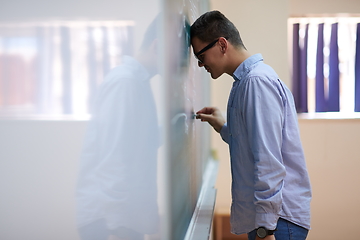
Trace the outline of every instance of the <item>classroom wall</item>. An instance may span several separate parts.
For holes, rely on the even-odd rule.
[[[328,0],[289,0],[289,16],[296,15],[319,14],[328,14],[347,13],[360,14],[360,5],[359,1],[349,0],[342,0],[332,1],[330,5]]]
[[[308,240],[329,240],[344,239],[344,233],[351,232],[356,226],[360,209],[357,203],[360,201],[360,192],[355,184],[360,182],[360,177],[356,172],[360,164],[360,157],[358,153],[358,144],[360,140],[360,119],[299,119],[300,130],[313,190],[312,211],[312,228]],[[259,1],[212,0],[211,8],[221,11],[232,20],[239,29],[246,46],[251,53],[263,53],[264,61],[273,67],[278,73],[281,79],[291,88],[291,84],[288,58],[287,35],[287,17],[312,14],[360,13],[360,2],[351,0],[339,1],[332,1],[330,5],[327,0],[307,0],[301,1],[295,0],[287,1],[283,0],[267,1]],[[213,130],[212,135],[212,146],[217,152],[220,163],[218,180],[216,186],[218,190],[216,212],[220,213],[229,212],[231,201],[230,189],[231,181],[228,147]],[[228,76],[224,76],[212,81],[212,105],[218,106],[225,115],[227,99],[233,80]],[[337,229],[329,234],[324,234],[330,229]]]
[[[360,212],[360,208],[358,204],[360,201],[360,189],[356,186],[360,181],[360,176],[357,172],[360,166],[360,158],[358,149],[360,137],[360,119],[299,119],[302,141],[305,153],[313,191],[313,198],[311,206],[312,214],[312,229],[308,238],[318,240],[327,239],[331,240],[344,239],[344,233],[348,233],[357,228],[358,218]],[[328,235],[324,236],[327,229],[337,229]]]
[[[78,239],[78,234],[75,227],[76,225],[75,206],[73,201],[75,190],[74,182],[76,182],[78,171],[78,161],[87,123],[83,121],[53,121],[31,120],[0,120],[0,144],[1,148],[0,155],[1,166],[0,171],[0,188],[2,192],[0,208],[0,233],[1,239],[51,239],[55,240],[72,239]]]

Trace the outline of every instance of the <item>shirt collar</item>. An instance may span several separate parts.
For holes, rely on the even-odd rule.
[[[253,65],[261,61],[263,61],[263,59],[262,55],[258,53],[258,54],[253,55],[240,64],[234,72],[233,75],[234,80],[242,80],[250,71]]]

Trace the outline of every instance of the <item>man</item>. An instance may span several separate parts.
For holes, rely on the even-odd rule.
[[[310,225],[310,211],[311,189],[299,135],[296,113],[292,94],[272,68],[264,64],[261,54],[251,55],[246,49],[234,24],[218,11],[212,11],[204,14],[197,19],[191,27],[191,41],[194,53],[198,60],[199,67],[204,67],[215,80],[224,73],[231,75],[235,79],[228,101],[226,122],[218,109],[213,107],[206,107],[197,112],[197,118],[208,122],[221,136],[229,145],[231,162],[232,182],[231,231],[235,234],[248,233],[249,240],[259,239],[276,240],[294,239],[299,240],[306,239]]]

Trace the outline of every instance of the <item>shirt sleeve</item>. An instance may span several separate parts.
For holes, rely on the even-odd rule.
[[[223,140],[227,143],[229,142],[229,131],[227,125],[227,121],[223,126],[220,131],[220,134]]]
[[[249,80],[246,87],[245,99],[243,103],[243,115],[248,133],[248,141],[254,161],[254,202],[256,210],[255,221],[256,227],[264,226],[269,229],[275,229],[282,204],[282,190],[286,173],[281,154],[283,117],[284,112],[283,102],[276,86],[277,80],[270,80],[266,78],[256,77]]]

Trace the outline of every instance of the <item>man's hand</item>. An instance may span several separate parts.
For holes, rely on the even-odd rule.
[[[205,121],[209,123],[219,134],[220,132],[222,127],[225,123],[226,122],[222,115],[220,110],[214,107],[206,107],[195,113],[197,114],[196,118],[199,119],[204,122]]]

